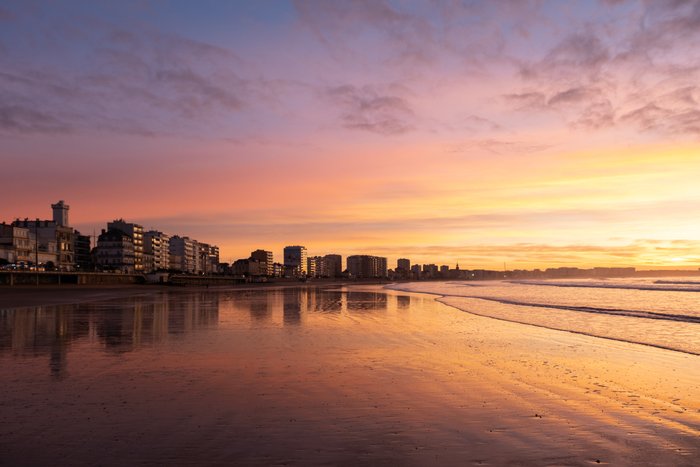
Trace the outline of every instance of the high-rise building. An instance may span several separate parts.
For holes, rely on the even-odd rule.
[[[152,272],[160,270],[166,270],[170,269],[169,254],[170,236],[159,231],[151,230],[144,233],[144,272]]]
[[[298,246],[288,246],[284,248],[284,263],[285,269],[289,271],[290,274],[296,277],[306,276],[307,272],[307,251],[305,247],[296,245]]]
[[[368,255],[355,255],[347,257],[347,268],[350,275],[357,278],[382,278],[387,276],[387,259],[384,257],[380,257]]]
[[[337,254],[328,254],[323,257],[323,267],[324,265],[323,277],[337,278],[342,276],[342,256]]]
[[[143,272],[144,268],[143,261],[144,244],[143,233],[143,226],[133,223],[129,223],[121,219],[117,219],[107,224],[108,230],[116,229],[120,230],[132,238],[134,251],[134,270],[137,272]]]
[[[134,251],[133,238],[122,230],[117,228],[106,230],[103,229],[97,240],[96,257],[97,266],[101,269],[107,271],[115,271],[126,273],[135,273],[135,255]]]
[[[195,259],[196,253],[195,241],[194,241],[188,237],[182,237],[175,235],[170,238],[169,245],[169,264],[170,268],[181,272],[190,273],[194,273],[196,265]]]
[[[397,260],[397,273],[399,269],[400,270],[406,273],[410,271],[411,267],[411,263],[409,259],[401,258]]]
[[[325,266],[323,261],[323,257],[319,256],[307,257],[307,275],[310,277],[327,277],[327,274],[325,272]]]
[[[94,269],[94,266],[91,253],[91,243],[90,236],[82,235],[77,231],[75,231],[74,240],[74,256],[76,269],[82,271],[90,271]]]
[[[274,264],[273,255],[272,251],[259,249],[251,252],[250,259],[256,260],[261,263],[265,263],[265,267],[266,275],[271,277],[274,276]]]

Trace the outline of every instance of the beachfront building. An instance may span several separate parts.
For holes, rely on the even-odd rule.
[[[272,251],[259,249],[251,252],[250,259],[255,260],[265,265],[265,275],[270,276],[274,276],[274,262],[273,255]]]
[[[234,275],[246,278],[265,276],[267,272],[267,264],[252,258],[246,259],[239,259],[235,261],[232,266],[232,271]]]
[[[107,224],[108,230],[118,229],[131,237],[132,239],[134,251],[134,270],[137,272],[143,272],[144,269],[143,258],[144,249],[143,226],[133,223],[129,223],[121,219],[117,219]]]
[[[411,277],[411,263],[409,259],[403,258],[397,259],[397,266],[395,270],[394,277],[397,279],[406,279]]]
[[[32,221],[25,219],[14,221],[12,225],[21,228],[28,229],[31,237],[35,238],[38,243],[37,249],[39,254],[39,265],[49,265],[49,269],[55,269],[63,271],[70,271],[74,270],[74,230],[68,226],[60,225],[53,220],[36,220]]]
[[[188,237],[181,237],[176,235],[171,237],[169,243],[169,263],[170,269],[181,272],[188,273],[195,273],[195,241],[194,241]]]
[[[120,229],[103,230],[101,234],[98,236],[95,256],[96,264],[100,270],[114,272],[131,273],[135,273],[135,251],[132,237],[124,232]]]
[[[83,235],[78,231],[74,231],[74,250],[75,268],[79,271],[92,271],[94,267],[91,251],[91,238],[87,235]]]
[[[323,266],[322,277],[338,278],[342,276],[342,256],[337,254],[328,254],[323,257]]]
[[[169,255],[170,236],[159,231],[151,230],[145,232],[143,237],[144,247],[144,272],[148,273],[161,270],[162,271],[168,270],[170,266]]]
[[[285,275],[292,277],[303,277],[307,275],[307,251],[305,247],[296,245],[297,246],[289,246],[285,247],[283,257],[284,257]]]
[[[210,274],[220,272],[219,246],[214,245],[207,245],[206,260],[206,274]]]
[[[0,258],[3,262],[16,265],[18,267],[25,267],[35,262],[35,253],[36,244],[33,236],[28,228],[21,227],[9,224],[3,222],[0,226]]]
[[[351,277],[356,278],[382,278],[387,277],[387,258],[368,255],[354,255],[347,258],[347,270]]]
[[[308,277],[323,277],[324,271],[323,257],[319,256],[313,256],[307,258],[307,273]]]

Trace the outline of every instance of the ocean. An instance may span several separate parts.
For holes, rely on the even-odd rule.
[[[700,279],[696,277],[685,278],[626,278],[614,279],[542,280],[418,282],[389,285],[390,289],[439,295],[438,301],[466,312],[485,317],[602,338],[656,347],[700,356]]]
[[[678,351],[700,356],[700,280],[696,277],[686,278],[645,278],[518,281],[483,281],[417,282],[389,285],[390,289],[439,295],[438,301],[472,314],[518,323]]]

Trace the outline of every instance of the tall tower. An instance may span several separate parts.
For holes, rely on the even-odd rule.
[[[69,206],[65,204],[64,200],[61,200],[55,204],[52,204],[51,206],[53,210],[53,220],[58,226],[67,227],[69,226],[69,222],[68,217]]]

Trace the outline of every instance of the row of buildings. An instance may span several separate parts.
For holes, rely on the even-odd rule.
[[[148,273],[156,271],[173,271],[195,274],[209,274],[219,272],[219,248],[184,236],[170,236],[159,231],[144,231],[143,226],[120,219],[110,222],[93,243],[90,236],[84,235],[69,225],[69,206],[62,200],[51,205],[54,217],[50,220],[16,220],[9,224],[2,222],[0,226],[0,262],[18,269],[36,269],[66,271],[101,271],[131,273]]]
[[[386,258],[365,255],[351,256],[347,258],[347,269],[343,270],[343,260],[340,254],[329,254],[322,256],[309,256],[306,247],[298,245],[284,247],[283,253],[283,263],[274,262],[273,252],[265,250],[256,250],[252,252],[249,258],[236,260],[231,266],[231,272],[235,275],[250,277],[258,277],[262,276],[271,277],[304,278],[338,278],[345,277],[366,278],[387,277]],[[370,262],[374,266],[367,266]]]
[[[157,230],[145,231],[142,225],[121,219],[110,222],[94,240],[71,227],[69,221],[69,207],[63,200],[51,205],[53,216],[51,220],[16,220],[10,224],[0,223],[0,263],[21,269],[25,268],[67,271],[100,271],[130,273],[149,273],[163,271],[193,274],[229,274],[253,280],[274,277],[301,278],[384,278],[413,280],[447,278],[476,278],[474,272],[470,272],[432,264],[414,265],[407,259],[398,259],[395,270],[388,269],[387,258],[369,255],[354,255],[346,257],[346,265],[344,269],[342,255],[309,256],[306,247],[298,245],[284,247],[282,262],[275,262],[272,251],[260,249],[251,252],[248,258],[236,260],[231,264],[219,262],[219,247],[184,236],[169,235]],[[481,276],[491,276],[485,272],[476,271]]]

